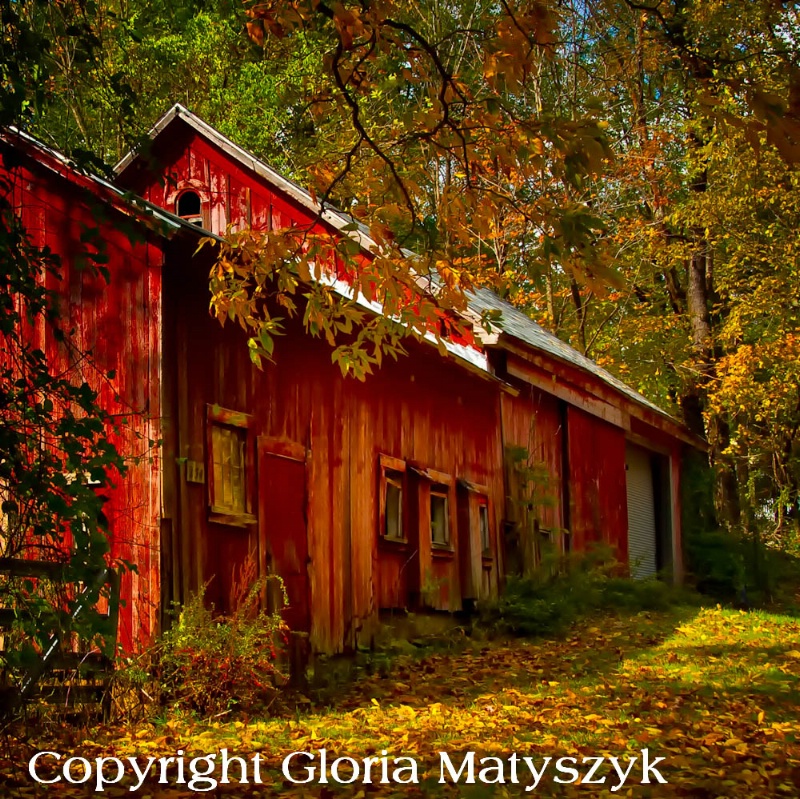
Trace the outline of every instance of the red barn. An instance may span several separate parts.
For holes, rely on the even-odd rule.
[[[58,290],[64,297],[63,313],[75,331],[75,344],[83,351],[92,351],[97,369],[78,369],[78,376],[99,391],[103,408],[127,420],[117,447],[129,457],[129,471],[113,492],[106,510],[114,535],[112,556],[137,564],[138,572],[126,574],[122,591],[128,601],[120,623],[120,638],[127,649],[154,636],[158,622],[160,573],[161,459],[159,449],[147,444],[161,439],[162,329],[162,270],[167,239],[181,234],[182,223],[157,212],[137,208],[124,199],[120,190],[105,182],[79,174],[62,156],[24,135],[0,131],[0,176],[6,179],[13,203],[34,246],[48,247],[62,258],[62,283]],[[111,278],[110,285],[81,267],[81,255],[87,246],[84,233],[99,227]],[[52,366],[70,367],[54,339],[48,335],[40,344]],[[114,383],[102,380],[102,374],[112,370],[118,375]]]
[[[148,201],[134,206],[111,186],[79,176],[61,158],[26,139],[7,135],[3,149],[27,155],[13,169],[16,202],[27,224],[69,261],[78,245],[80,221],[91,219],[91,205],[78,201],[82,191],[146,229],[145,240],[135,245],[115,231],[112,212],[97,224],[113,246],[110,283],[94,294],[68,289],[73,313],[83,320],[84,344],[118,367],[118,390],[159,448],[145,464],[134,467],[114,495],[114,551],[141,565],[123,588],[129,600],[122,623],[127,646],[150,638],[160,609],[205,585],[213,605],[227,610],[235,599],[237,579],[249,561],[284,578],[291,603],[286,616],[292,628],[308,631],[315,650],[335,653],[371,639],[385,610],[420,609],[455,611],[495,595],[512,562],[531,562],[524,550],[548,539],[556,548],[582,550],[593,541],[611,544],[637,577],[662,571],[681,576],[679,485],[682,448],[695,443],[679,423],[491,293],[482,289],[470,297],[473,311],[501,310],[500,330],[474,347],[448,342],[446,356],[425,342],[411,344],[408,357],[386,364],[363,384],[341,376],[326,344],[291,325],[277,344],[275,362],[258,371],[250,362],[242,331],[222,326],[208,315],[208,256],[194,254],[202,229],[221,235],[229,225],[265,230],[313,222],[332,232],[350,225],[350,218],[329,209],[320,217],[312,197],[178,105],[156,124],[148,160],[131,153],[118,165],[118,184]]]

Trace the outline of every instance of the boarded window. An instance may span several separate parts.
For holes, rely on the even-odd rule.
[[[449,503],[449,488],[445,485],[435,485],[431,487],[430,500],[430,510],[431,540],[433,545],[446,547],[450,545]]]
[[[252,416],[222,409],[217,406],[208,406],[208,453],[209,501],[212,521],[243,525],[256,520],[252,513],[254,486],[252,443],[250,436]]]

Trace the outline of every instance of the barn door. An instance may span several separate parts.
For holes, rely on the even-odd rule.
[[[628,444],[626,448],[626,476],[628,519],[628,552],[631,576],[638,579],[654,576],[657,570],[656,561],[657,546],[656,533],[656,521],[652,459],[651,454],[643,448]]]
[[[259,551],[261,573],[277,574],[283,579],[288,597],[288,605],[282,613],[291,630],[310,631],[310,603],[308,569],[309,557],[307,530],[307,490],[306,449],[301,445],[281,439],[261,436],[258,440]]]

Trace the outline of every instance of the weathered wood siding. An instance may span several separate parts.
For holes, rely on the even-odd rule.
[[[418,539],[403,545],[379,541],[379,455],[387,455],[423,469],[434,469],[488,487],[491,509],[492,558],[481,561],[483,597],[497,591],[500,556],[497,540],[503,496],[498,384],[478,378],[439,356],[434,347],[412,343],[410,356],[386,364],[364,383],[342,376],[331,360],[329,347],[290,323],[287,335],[277,340],[275,362],[259,372],[250,362],[242,331],[229,325],[223,328],[208,313],[208,290],[204,273],[194,274],[184,266],[168,276],[167,303],[174,361],[168,369],[176,374],[175,400],[169,415],[177,421],[175,443],[178,466],[172,476],[180,499],[170,526],[176,537],[173,558],[181,563],[179,592],[183,597],[208,582],[208,599],[221,609],[230,606],[233,571],[249,553],[269,544],[259,540],[259,523],[240,528],[210,522],[205,485],[185,480],[185,460],[207,464],[206,407],[209,403],[254,416],[254,435],[305,447],[308,451],[307,486],[307,521],[312,642],[319,651],[338,651],[372,635],[380,608],[407,607],[413,590],[420,594],[419,604],[444,611],[461,608],[459,537],[456,533],[456,491],[452,494],[453,553],[431,553],[429,527],[425,530],[425,509],[419,511]],[[409,495],[424,498],[425,479],[409,474]],[[268,538],[270,519],[259,521]]]
[[[463,598],[487,597],[497,591],[501,555],[497,546],[503,497],[498,384],[478,378],[440,356],[432,346],[412,344],[410,357],[386,364],[363,384],[341,377],[326,345],[307,336],[295,325],[278,342],[277,362],[260,372],[251,365],[242,335],[208,317],[207,267],[187,267],[188,254],[171,259],[178,267],[171,272],[165,348],[170,365],[164,394],[170,398],[166,416],[165,457],[170,464],[165,483],[165,531],[169,598],[179,600],[208,582],[208,599],[221,609],[231,606],[236,571],[251,552],[264,565],[271,531],[268,519],[239,528],[209,521],[206,484],[186,480],[186,463],[207,465],[206,408],[209,404],[253,415],[256,437],[282,441],[307,448],[306,499],[309,592],[312,643],[319,650],[336,651],[371,637],[381,608],[422,607],[444,610],[460,610]],[[197,190],[204,204],[204,222],[214,232],[224,232],[229,225],[265,230],[314,222],[313,213],[236,162],[180,121],[174,122],[175,135],[157,142],[154,152],[161,172],[131,171],[124,176],[127,184],[156,204],[173,211],[181,190]],[[408,464],[405,513],[409,542],[384,542],[379,533],[379,455],[401,459]],[[475,552],[459,512],[458,478],[486,487],[490,502],[492,557]],[[431,545],[425,468],[447,473],[453,481],[450,515],[452,551],[435,550]]]
[[[40,342],[53,369],[69,369],[76,380],[84,380],[100,393],[101,406],[118,417],[121,433],[113,439],[128,462],[128,472],[110,492],[106,509],[112,537],[112,556],[136,564],[137,572],[125,574],[120,592],[125,604],[120,611],[119,640],[128,651],[147,644],[156,632],[159,600],[160,520],[160,454],[156,443],[160,439],[161,287],[162,249],[160,239],[149,234],[133,243],[125,231],[135,222],[116,211],[79,178],[73,182],[16,153],[13,168],[7,172],[4,158],[0,169],[12,182],[13,202],[34,245],[48,247],[62,259],[61,281],[49,285],[63,297],[62,317],[64,326],[74,328],[74,342],[79,350],[89,352],[95,365],[68,363],[64,349],[40,329]],[[108,260],[109,282],[79,267],[87,231],[98,231]],[[106,379],[102,373],[116,371],[115,379]],[[67,170],[57,162],[53,168]]]
[[[507,519],[517,519],[518,511],[516,505],[520,500],[520,490],[534,501],[536,517],[542,527],[554,530],[565,526],[563,507],[563,459],[564,433],[562,421],[562,406],[558,399],[531,386],[521,385],[519,395],[504,394],[502,400],[504,442],[506,447],[521,448],[527,452],[527,463],[533,477],[527,486],[520,486],[510,474]]]
[[[568,407],[568,426],[570,522],[573,550],[584,550],[592,543],[605,543],[615,548],[620,563],[627,563],[627,503],[625,469],[625,431],[574,407]]]
[[[110,494],[113,555],[135,563],[139,571],[124,578],[120,636],[127,649],[149,643],[157,627],[158,613],[207,585],[208,600],[224,611],[236,601],[237,584],[254,575],[245,566],[283,571],[294,602],[289,618],[297,628],[309,627],[314,648],[332,653],[371,640],[381,610],[404,608],[451,611],[496,593],[504,571],[503,522],[515,520],[513,480],[504,475],[506,445],[520,446],[547,475],[547,485],[537,486],[535,509],[541,528],[569,527],[574,550],[599,540],[613,545],[622,561],[627,559],[627,518],[624,459],[626,439],[662,456],[663,518],[671,524],[672,564],[677,577],[681,569],[678,486],[683,435],[677,425],[587,372],[516,340],[503,338],[499,375],[518,390],[518,397],[420,343],[409,344],[410,356],[388,363],[364,383],[342,378],[325,343],[308,337],[295,322],[278,342],[276,362],[259,371],[250,363],[242,331],[230,325],[223,329],[208,313],[208,254],[195,255],[194,231],[166,239],[148,231],[104,188],[72,172],[63,161],[28,163],[24,159],[13,170],[13,198],[32,237],[65,258],[60,292],[79,347],[90,349],[101,371],[116,370],[112,382],[83,367],[81,376],[98,388],[104,407],[124,420],[118,446],[131,461],[128,474]],[[264,230],[319,222],[308,208],[210,142],[180,119],[155,144],[151,164],[139,161],[123,175],[127,186],[172,212],[181,190],[194,189],[204,203],[203,224],[221,234],[230,226]],[[240,524],[222,523],[209,509],[209,413],[247,414],[247,456],[253,496]],[[381,535],[380,456],[404,467],[406,541],[386,541]],[[109,257],[110,285],[76,268],[86,229],[97,229]],[[431,545],[430,490],[441,483],[449,485],[450,547]],[[489,547],[484,547],[478,522],[484,504],[489,508]],[[41,342],[56,364],[63,356],[50,339]],[[143,235],[133,243],[125,231],[133,224]]]
[[[181,192],[190,189],[198,192],[204,204],[204,223],[208,230],[224,235],[229,224],[236,228],[251,228],[257,230],[273,230],[298,225],[311,218],[311,212],[286,195],[274,190],[223,152],[215,145],[195,133],[182,120],[176,120],[171,128],[176,133],[166,142],[159,140],[152,154],[158,168],[150,170],[142,169],[140,164],[125,177],[126,183],[138,193],[154,204],[174,212],[176,200]]]
[[[502,376],[519,389],[519,396],[501,395],[498,387],[445,362],[425,346],[413,346],[411,357],[385,367],[363,385],[341,378],[330,362],[330,350],[295,327],[279,343],[279,360],[260,374],[250,364],[242,338],[237,331],[221,330],[207,315],[206,269],[198,264],[186,272],[189,254],[175,257],[174,287],[166,315],[172,321],[164,342],[169,364],[165,457],[168,462],[206,464],[206,405],[213,404],[255,416],[256,435],[304,449],[311,636],[317,649],[336,651],[370,635],[380,608],[426,607],[456,610],[463,600],[491,595],[503,570],[500,541],[503,520],[515,521],[512,480],[503,483],[504,446],[515,445],[527,450],[530,464],[547,473],[546,485],[536,485],[536,515],[542,529],[569,528],[571,547],[579,550],[596,540],[614,545],[621,561],[628,555],[624,456],[626,435],[635,427],[645,437],[668,438],[669,423],[583,370],[519,343],[509,346]],[[204,203],[203,225],[221,234],[230,226],[266,230],[304,224],[322,225],[311,210],[178,118],[156,141],[149,166],[140,160],[123,174],[127,185],[154,203],[174,212],[180,191],[195,189]],[[263,520],[238,529],[209,522],[206,485],[187,481],[184,464],[167,471],[164,525],[171,599],[181,599],[209,579],[209,597],[219,608],[230,605],[235,570],[252,551],[262,565],[269,561],[269,523]],[[449,515],[453,538],[452,553],[431,546],[429,498],[431,468],[455,481],[463,479],[487,486],[492,523],[493,559],[478,558],[468,489],[454,481]],[[380,539],[379,455],[404,461],[408,542],[391,542]],[[280,517],[299,519],[299,511],[266,503]],[[299,496],[297,487],[286,486],[286,494]]]

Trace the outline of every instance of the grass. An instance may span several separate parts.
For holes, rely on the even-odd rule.
[[[455,754],[469,751],[506,758],[511,752],[537,757],[635,756],[645,747],[662,758],[667,785],[630,784],[615,793],[606,785],[562,785],[544,777],[530,796],[793,797],[800,786],[800,623],[796,618],[762,612],[680,607],[632,614],[610,613],[573,625],[564,637],[539,641],[511,640],[467,644],[463,651],[397,657],[388,676],[364,677],[340,695],[334,708],[318,706],[286,718],[201,721],[184,716],[126,729],[93,730],[91,742],[72,743],[72,752],[85,757],[172,754],[180,747],[189,755],[210,753],[224,746],[238,755],[259,751],[271,767],[269,785],[228,786],[225,795],[240,797],[275,795],[356,796],[365,786],[291,785],[278,772],[281,761],[289,752],[328,749],[331,756],[347,755],[358,758],[388,749],[391,756],[410,756],[432,768],[440,750]],[[430,780],[420,785],[368,786],[368,794],[400,795],[460,794],[468,786],[444,786]],[[137,796],[184,796],[185,786],[161,786],[150,782]],[[521,789],[506,785],[476,785],[469,788],[470,796],[504,795]],[[52,788],[60,796],[86,796],[86,791],[62,783]],[[34,744],[64,752],[69,742],[55,738]],[[18,786],[31,785],[23,768],[14,780]]]

